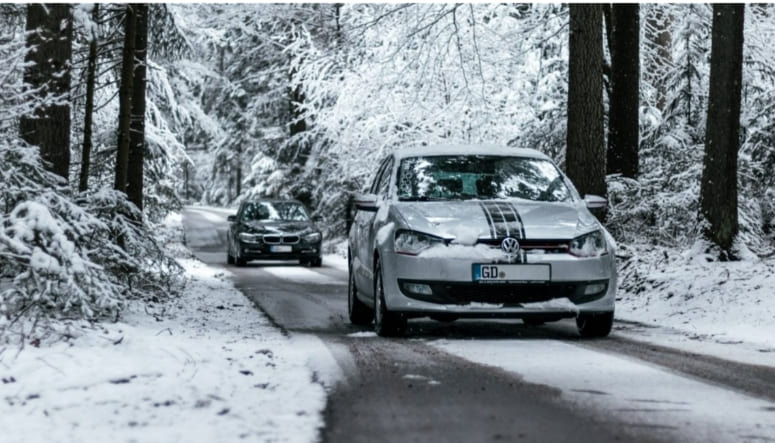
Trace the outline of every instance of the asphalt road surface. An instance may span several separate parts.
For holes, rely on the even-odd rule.
[[[572,320],[538,327],[527,327],[519,321],[485,321],[469,320],[446,323],[420,319],[410,321],[407,336],[399,339],[363,338],[370,329],[352,326],[347,319],[347,272],[332,266],[299,270],[297,264],[285,262],[252,262],[242,268],[226,265],[225,236],[227,226],[223,214],[199,208],[189,208],[184,211],[185,232],[197,231],[197,241],[187,244],[201,260],[214,266],[226,267],[234,276],[234,284],[279,327],[289,334],[313,334],[329,348],[345,375],[330,391],[321,440],[325,442],[378,442],[595,441],[775,441],[775,407],[767,408],[775,402],[775,371],[772,367],[744,364],[635,341],[615,334],[606,339],[579,340]],[[627,364],[646,367],[722,393],[707,398],[745,397],[761,401],[764,420],[725,425],[723,432],[709,431],[702,417],[661,420],[671,409],[649,409],[658,400],[639,399],[640,408],[600,409],[593,399],[609,395],[607,384],[584,390],[592,400],[568,402],[561,387],[526,381],[523,376],[491,365],[474,363],[432,345],[437,340],[461,342],[468,346],[516,339],[528,344],[547,343],[547,352],[556,351],[556,346],[571,346],[579,356],[626,358]],[[530,359],[534,362],[557,360],[557,365],[569,365],[560,355],[519,355],[516,351],[513,359]],[[689,402],[673,401],[675,414],[682,414]],[[550,374],[556,369],[552,363],[538,370]],[[632,385],[660,381],[632,379]],[[300,272],[314,277],[294,278]],[[532,352],[540,352],[541,346],[531,346]],[[702,390],[690,396],[703,398]],[[612,374],[626,380],[627,374]],[[714,427],[719,420],[708,419]]]

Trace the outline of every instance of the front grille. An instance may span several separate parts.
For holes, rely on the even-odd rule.
[[[606,291],[593,294],[585,295],[584,291],[588,284],[605,282],[607,287],[607,281],[566,282],[522,284],[498,283],[474,283],[419,281],[398,279],[400,289],[405,296],[418,300],[439,304],[456,305],[465,305],[471,303],[478,303],[501,304],[514,307],[526,303],[541,302],[559,298],[567,298],[576,303],[584,303],[601,298],[605,295]],[[433,294],[419,294],[410,292],[405,289],[404,283],[411,283],[429,285]]]
[[[546,253],[553,254],[568,253],[569,247],[569,240],[556,240],[534,239],[518,239],[521,249],[527,252]],[[479,239],[476,244],[484,244],[494,248],[500,249],[503,238],[498,239]]]
[[[263,235],[263,241],[267,244],[294,244],[298,243],[300,239],[298,235],[287,235],[283,236],[279,235]]]

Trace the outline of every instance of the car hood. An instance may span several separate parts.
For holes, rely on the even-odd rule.
[[[242,222],[244,232],[250,232],[260,234],[285,233],[301,233],[305,231],[310,231],[315,230],[314,222],[282,221],[271,222],[261,221]]]
[[[571,239],[579,235],[592,230],[598,225],[597,220],[591,215],[582,202],[538,202],[510,199],[508,200],[475,200],[432,202],[399,202],[394,207],[409,229],[415,230],[447,238],[455,238],[456,242],[463,244],[474,244],[479,239],[502,238],[508,236],[531,239]]]

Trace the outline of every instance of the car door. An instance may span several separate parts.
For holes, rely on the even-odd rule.
[[[351,253],[355,254],[354,267],[356,284],[361,292],[373,296],[373,279],[372,270],[374,251],[375,220],[377,212],[362,210],[358,210],[353,223],[354,232]],[[392,173],[392,157],[389,157],[382,162],[374,179],[369,189],[369,193],[378,195],[379,205],[384,204],[384,199],[380,192],[386,187]]]

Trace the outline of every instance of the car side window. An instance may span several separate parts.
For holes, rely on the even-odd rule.
[[[380,197],[384,198],[388,198],[390,178],[392,174],[393,164],[392,158],[389,158],[382,172],[382,174],[379,178],[378,186],[377,187],[376,192]]]
[[[382,181],[382,178],[385,172],[387,165],[389,159],[385,159],[380,165],[373,181],[369,189],[369,193],[373,194],[377,194],[379,191],[380,185]]]

